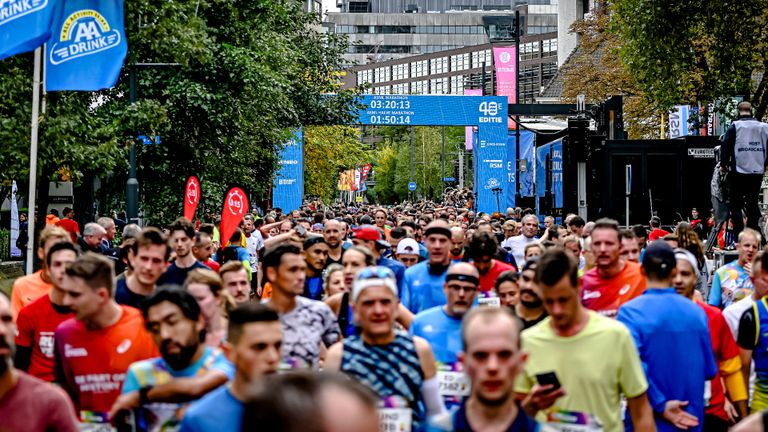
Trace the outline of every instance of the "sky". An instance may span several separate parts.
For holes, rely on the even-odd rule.
[[[336,6],[336,0],[322,0],[322,2],[323,8],[322,6],[323,11],[337,12],[339,10]]]

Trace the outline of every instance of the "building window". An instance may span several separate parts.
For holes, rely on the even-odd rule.
[[[411,93],[414,94],[427,94],[428,90],[428,81],[424,80],[423,81],[419,81],[411,83]]]
[[[520,45],[520,60],[528,60],[532,59],[539,58],[539,46],[540,42],[535,42],[525,43]]]
[[[411,63],[411,77],[415,78],[425,76],[428,74],[428,64],[427,60],[424,60]]]
[[[456,94],[460,95],[464,94],[464,76],[462,75],[450,76],[450,94]]]
[[[403,84],[398,84],[392,85],[392,94],[408,94],[409,92],[409,84],[407,83],[401,83]]]
[[[484,50],[482,51],[472,52],[472,68],[481,68],[484,61],[488,67],[491,63],[491,50]]]
[[[431,88],[430,89],[430,94],[445,94],[449,93],[448,82],[448,77],[444,78],[432,79],[430,81]]]
[[[392,66],[392,79],[393,81],[405,79],[410,78],[408,73],[409,69],[409,65],[406,63],[404,64],[400,64]]]
[[[460,71],[464,70],[469,69],[470,65],[470,53],[466,53],[462,54],[451,56],[451,71]]]
[[[360,85],[367,84],[372,82],[372,70],[368,69],[369,70],[362,70],[357,73],[357,84]]]
[[[386,82],[391,80],[390,69],[389,67],[383,67],[375,69],[374,77],[376,83]]]
[[[542,57],[557,57],[557,39],[550,39],[542,41]]]
[[[430,59],[430,74],[434,75],[448,72],[448,61],[447,57],[438,57],[440,58]]]

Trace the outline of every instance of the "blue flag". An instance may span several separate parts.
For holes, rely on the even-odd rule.
[[[303,153],[303,131],[299,128],[294,134],[293,138],[286,143],[280,153],[280,163],[278,172],[273,184],[273,207],[282,209],[287,212],[301,208],[303,193],[303,168],[304,164]]]
[[[66,0],[54,21],[50,38],[47,45],[45,86],[47,91],[73,90],[92,91],[113,87],[117,81],[127,50],[124,28],[123,0]]]
[[[56,0],[0,0],[0,60],[18,54],[33,50],[42,45],[50,36],[50,30],[56,7],[60,1]]]

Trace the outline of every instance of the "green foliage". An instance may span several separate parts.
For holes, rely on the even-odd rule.
[[[188,175],[197,174],[202,182],[203,204],[218,213],[225,187],[238,183],[248,190],[253,200],[266,195],[276,169],[276,151],[300,125],[351,123],[350,111],[356,93],[340,90],[336,71],[341,70],[346,38],[318,33],[319,16],[303,12],[301,0],[185,0],[165,1],[139,0],[125,3],[126,31],[130,51],[116,88],[94,93],[61,92],[49,95],[48,109],[41,121],[40,155],[41,173],[49,176],[62,168],[77,181],[84,175],[109,175],[102,185],[109,204],[102,211],[123,210],[128,150],[138,134],[161,135],[161,145],[137,146],[140,206],[149,222],[164,223],[181,214],[183,185]],[[0,180],[25,177],[28,164],[29,125],[31,114],[31,56],[25,55],[0,62],[0,137],[6,145],[0,147]],[[133,63],[170,63],[174,66],[137,68],[137,104],[129,104],[129,69]],[[323,98],[322,93],[337,92],[336,98]]]
[[[765,33],[767,4],[765,0],[690,0],[676,1],[654,0],[617,0],[612,2],[613,12],[611,26],[618,36],[619,53],[638,86],[658,110],[666,111],[673,105],[682,103],[695,104],[699,102],[705,103],[724,97],[740,94],[750,95],[753,91],[751,77],[755,70],[765,71]],[[759,99],[765,96],[761,93],[754,96]]]
[[[413,179],[417,184],[416,196],[434,199],[439,199],[446,185],[442,181],[441,169],[442,135],[440,127],[416,127],[414,131],[414,178],[410,177],[410,157],[411,153],[410,138],[410,127],[381,127],[373,130],[370,134],[383,136],[383,143],[376,149],[375,164],[376,195],[379,201],[385,203],[401,202],[409,197],[408,184]],[[455,165],[457,158],[457,148],[464,150],[464,127],[445,127],[446,154],[445,165],[445,177],[456,176]],[[470,178],[472,173],[465,173],[465,178]]]
[[[326,202],[331,202],[336,191],[339,178],[338,173],[343,169],[348,169],[364,165],[370,162],[370,155],[364,150],[359,138],[359,132],[356,128],[349,126],[312,126],[304,128],[305,194],[322,198]]]

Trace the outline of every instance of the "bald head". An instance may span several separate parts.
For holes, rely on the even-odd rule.
[[[479,273],[474,265],[465,262],[461,262],[453,265],[448,270],[448,275],[459,275],[472,276],[479,279]]]

